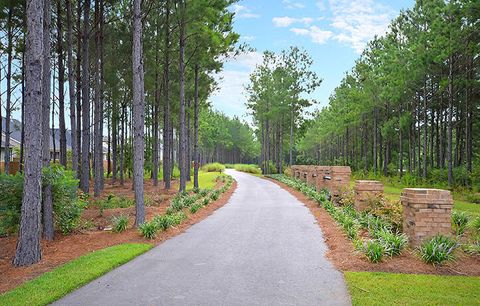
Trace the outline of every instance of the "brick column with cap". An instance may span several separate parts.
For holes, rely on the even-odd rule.
[[[419,246],[423,240],[439,234],[447,235],[451,235],[451,215],[453,204],[453,199],[450,191],[437,189],[409,188],[405,188],[402,192],[401,199],[403,210],[403,232],[407,234],[411,245],[414,246]]]
[[[382,196],[383,195],[384,187],[382,183],[378,181],[368,180],[356,180],[354,189],[355,193],[355,206],[356,210],[361,211],[367,209],[367,202],[370,198]]]
[[[316,189],[317,191],[321,191],[322,189],[327,187],[327,181],[323,178],[326,176],[330,176],[330,172],[331,167],[329,166],[315,166],[316,174],[317,172],[316,183]]]
[[[342,189],[349,188],[351,172],[351,168],[348,166],[331,166],[331,180],[327,181],[327,188],[329,188],[331,195],[333,199],[337,198],[340,194]]]

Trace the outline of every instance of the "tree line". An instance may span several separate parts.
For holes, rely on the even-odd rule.
[[[479,170],[479,143],[475,136],[479,134],[479,86],[480,2],[471,0],[445,1],[441,0],[427,1],[418,0],[412,9],[405,10],[391,22],[387,34],[372,40],[356,62],[354,68],[347,73],[330,98],[329,105],[316,113],[299,145],[303,162],[326,164],[338,164],[351,165],[354,169],[373,172],[377,174],[416,177],[427,179],[440,176],[451,185],[471,185]]]
[[[263,60],[250,76],[250,82],[246,87],[248,98],[247,106],[252,116],[257,129],[257,137],[261,142],[260,162],[263,174],[274,173],[283,173],[282,169],[285,158],[284,153],[285,149],[284,142],[288,144],[288,161],[290,165],[294,163],[295,143],[295,136],[304,120],[306,109],[316,102],[303,97],[315,90],[321,84],[321,80],[311,68],[313,60],[307,52],[297,47],[291,47],[277,54],[266,50],[263,55]]]
[[[232,143],[244,141],[253,149],[255,143],[249,126],[236,119],[226,119],[211,110],[207,100],[216,87],[213,74],[221,70],[224,59],[237,53],[238,34],[232,30],[234,13],[229,10],[232,0],[168,0],[164,1],[88,0],[11,0],[2,3],[0,25],[5,37],[0,37],[1,63],[7,65],[6,88],[6,143],[8,148],[9,128],[12,112],[19,107],[22,114],[22,135],[20,161],[23,166],[24,182],[20,228],[14,265],[21,266],[38,262],[41,257],[40,242],[41,236],[48,240],[54,239],[54,227],[51,186],[42,183],[42,168],[50,166],[50,140],[59,137],[60,164],[75,172],[80,181],[79,188],[86,193],[90,192],[92,178],[94,196],[99,196],[105,186],[104,173],[111,178],[111,184],[125,184],[125,173],[132,172],[136,207],[136,225],[143,223],[145,218],[143,192],[144,169],[148,169],[154,185],[158,185],[160,172],[165,189],[170,189],[174,164],[178,165],[180,172],[179,191],[185,191],[187,181],[191,179],[190,166],[193,160],[194,174],[194,186],[198,188],[198,168],[201,160],[210,160],[212,150],[218,150],[217,156],[233,154],[232,160],[242,161],[252,158],[251,152],[247,153]],[[217,114],[207,123],[217,129],[217,120],[224,120],[242,136],[232,135],[229,143],[213,148],[207,136],[209,130],[200,118],[208,118],[208,114]],[[71,154],[67,151],[67,115],[70,124]],[[107,152],[107,169],[103,169],[104,144]],[[6,169],[11,158],[8,149],[5,157]],[[163,157],[160,161],[160,149]]]

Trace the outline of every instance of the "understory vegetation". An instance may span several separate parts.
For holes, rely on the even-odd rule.
[[[70,234],[77,226],[83,211],[87,203],[82,194],[77,191],[78,181],[75,177],[73,172],[69,171],[58,165],[54,165],[44,168],[42,180],[43,185],[51,184],[52,188],[52,192],[54,219],[56,229],[64,234]],[[17,232],[20,221],[20,214],[22,202],[23,185],[24,179],[22,174],[19,173],[15,175],[10,175],[0,174],[0,237],[13,234]]]
[[[49,304],[55,301],[85,284],[97,278],[111,270],[125,263],[151,249],[152,245],[148,244],[121,244],[83,255],[36,278],[10,291],[0,295],[0,305],[28,305],[32,306]]]
[[[270,175],[270,177],[298,190],[317,203],[327,211],[352,242],[356,250],[360,251],[372,262],[380,262],[386,257],[398,256],[408,245],[408,240],[406,235],[402,233],[401,205],[397,202],[390,202],[384,199],[376,200],[371,200],[366,211],[362,212],[355,211],[350,192],[343,192],[335,205],[330,199],[329,191],[325,189],[318,192],[312,187],[299,180],[283,175]],[[465,213],[454,212],[452,219],[453,229],[457,235],[453,238],[439,235],[425,241],[416,251],[425,262],[433,264],[439,264],[445,261],[456,259],[454,253],[457,249],[463,249],[466,253],[473,254],[478,253],[479,248],[480,232],[477,227],[480,223],[478,217],[471,222]]]
[[[215,189],[196,189],[179,193],[172,198],[170,205],[167,209],[165,214],[155,216],[151,221],[143,223],[139,228],[140,233],[147,239],[154,239],[159,231],[164,231],[179,224],[186,218],[188,212],[194,214],[203,207],[218,199],[222,193],[226,192],[233,185],[233,179],[231,176],[223,175],[216,178],[222,183],[222,187]]]
[[[225,164],[226,168],[233,169],[239,171],[253,174],[258,175],[262,174],[262,170],[255,164]]]

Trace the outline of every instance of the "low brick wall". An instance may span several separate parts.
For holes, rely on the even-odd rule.
[[[306,168],[307,175],[306,180],[307,185],[314,187],[315,187],[317,178],[317,173],[315,169],[315,166],[310,166]]]
[[[367,209],[367,201],[372,198],[382,196],[384,191],[384,187],[382,183],[378,181],[368,180],[356,180],[354,188],[355,194],[355,208],[359,211],[363,211]]]
[[[438,234],[451,235],[451,215],[453,204],[453,199],[450,191],[437,189],[410,188],[406,188],[402,190],[401,200],[403,207],[403,232],[407,234],[411,245],[415,247],[420,245],[424,239],[429,238]]]

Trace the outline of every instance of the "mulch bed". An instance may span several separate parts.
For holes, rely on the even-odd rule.
[[[400,256],[385,259],[379,263],[372,263],[361,253],[356,251],[351,241],[344,235],[342,230],[335,222],[325,209],[321,207],[314,201],[306,197],[303,193],[276,180],[269,179],[292,194],[309,209],[316,219],[323,232],[324,239],[329,248],[326,256],[340,271],[369,271],[399,273],[422,274],[457,275],[480,276],[480,256],[469,256],[461,252],[457,252],[457,257],[455,261],[450,262],[440,265],[433,266],[422,261],[414,251],[410,249],[405,250]]]
[[[137,230],[132,227],[134,221],[135,207],[112,209],[105,209],[103,215],[99,215],[99,209],[87,209],[82,216],[82,220],[91,220],[96,224],[108,224],[112,216],[123,214],[129,216],[129,229],[121,233],[115,233],[108,231],[96,229],[92,230],[83,230],[67,236],[57,233],[54,241],[42,241],[42,260],[33,266],[14,268],[11,263],[14,256],[17,236],[0,238],[0,294],[12,289],[25,282],[53,269],[58,266],[90,252],[123,243],[149,243],[157,245],[170,238],[182,233],[194,224],[202,220],[227,203],[237,186],[236,180],[234,181],[231,188],[226,192],[220,195],[219,199],[200,209],[195,214],[187,213],[187,218],[180,225],[163,232],[159,232],[155,239],[149,240],[140,235]],[[156,187],[145,180],[145,196],[160,196],[161,202],[154,202],[154,206],[146,207],[147,220],[158,214],[164,213],[169,204],[169,199],[176,193],[177,187],[173,185],[171,191],[167,191],[161,186]],[[102,196],[107,196],[111,193],[128,197],[133,197],[133,192],[131,188],[131,181],[126,181],[125,186],[111,186],[106,183]],[[217,187],[221,187],[222,183],[218,183]]]

